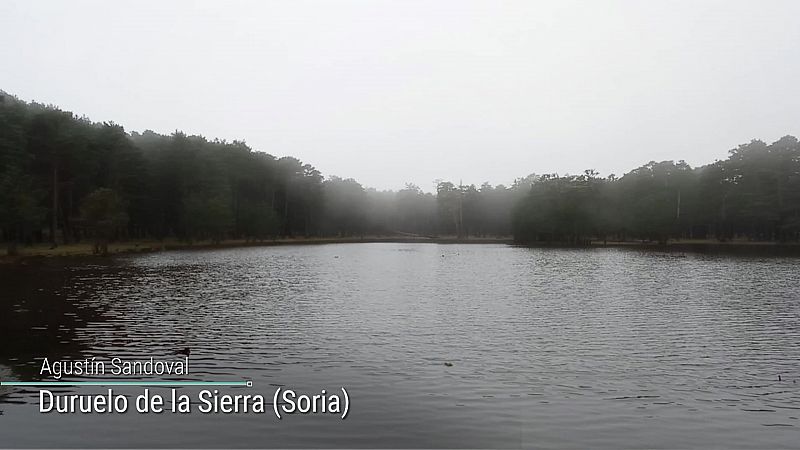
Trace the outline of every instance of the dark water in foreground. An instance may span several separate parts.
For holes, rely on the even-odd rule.
[[[493,245],[349,244],[166,253],[119,258],[108,264],[73,267],[0,267],[1,303],[0,379],[36,380],[41,357],[113,357],[175,359],[175,349],[192,347],[190,380],[253,379],[252,392],[270,396],[277,385],[311,393],[347,387],[352,400],[350,415],[344,422],[335,416],[289,416],[280,421],[270,413],[245,415],[39,414],[37,388],[4,388],[0,393],[0,447],[277,447],[547,447],[551,448],[686,447],[798,447],[800,432],[800,259],[691,255],[683,257],[614,249],[577,250],[527,249]],[[101,393],[106,388],[88,387],[62,392]],[[244,388],[221,388],[225,393],[241,393]],[[119,392],[138,393],[140,389],[123,387]]]

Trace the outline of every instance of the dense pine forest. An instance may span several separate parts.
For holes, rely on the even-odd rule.
[[[518,242],[541,242],[580,245],[593,240],[644,240],[662,242],[673,239],[796,241],[800,238],[800,143],[789,135],[769,145],[755,140],[730,151],[728,159],[694,169],[682,161],[651,162],[622,176],[602,177],[591,169],[580,175],[531,175],[515,180],[510,186],[468,185],[438,180],[435,195],[410,184],[398,191],[379,191],[364,187],[355,180],[323,175],[311,165],[292,157],[278,157],[251,149],[244,141],[213,140],[177,132],[167,136],[151,132],[128,132],[113,122],[97,123],[49,105],[27,103],[0,91],[0,237],[12,255],[20,246],[46,242],[53,246],[90,241],[107,245],[109,241],[172,238],[188,242],[232,239],[263,240],[281,237],[448,236],[463,238],[513,235]]]
[[[596,172],[589,170],[578,176],[547,175],[536,177],[529,192],[515,207],[513,217],[515,238],[521,241],[545,241],[580,243],[590,239],[613,240],[640,239],[664,243],[669,239],[699,239],[795,242],[800,238],[800,145],[794,136],[786,136],[771,144],[755,140],[730,151],[727,159],[694,169],[683,161],[651,162],[622,176],[599,177]]]

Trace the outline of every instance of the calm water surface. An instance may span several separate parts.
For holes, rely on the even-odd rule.
[[[612,249],[581,250],[529,249],[497,245],[347,244],[160,253],[64,268],[51,266],[2,267],[0,379],[37,380],[41,357],[82,359],[87,357],[174,358],[175,349],[191,347],[191,379],[253,379],[251,392],[270,396],[277,385],[311,393],[347,387],[352,400],[350,415],[344,422],[335,416],[289,416],[280,421],[271,414],[225,415],[160,415],[38,414],[38,390],[17,388],[0,390],[0,446],[197,447],[535,447],[563,448],[676,447],[798,447],[800,432],[800,259],[664,254]],[[86,387],[77,393],[104,392],[104,388]]]

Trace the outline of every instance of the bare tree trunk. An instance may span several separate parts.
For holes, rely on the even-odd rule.
[[[58,167],[55,162],[53,165],[53,196],[51,228],[51,242],[53,247],[57,247],[56,236],[58,220]]]

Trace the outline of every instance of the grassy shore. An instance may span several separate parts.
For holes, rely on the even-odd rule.
[[[199,250],[206,249],[269,246],[351,243],[426,243],[449,244],[514,244],[512,237],[495,237],[459,239],[454,236],[430,237],[387,236],[367,236],[363,237],[339,237],[327,238],[313,237],[283,238],[271,240],[225,240],[220,242],[202,241],[189,242],[172,239],[160,241],[150,240],[127,241],[110,243],[108,247],[110,255],[146,253],[175,250]],[[591,247],[614,247],[696,252],[756,251],[800,254],[800,244],[756,241],[725,241],[692,239],[694,240],[671,240],[666,245],[643,241],[592,241]],[[11,263],[36,258],[79,257],[94,256],[92,242],[62,244],[54,248],[49,244],[40,244],[19,247],[17,256],[0,255],[0,263]],[[565,247],[560,244],[546,245],[531,245],[531,247]]]
[[[514,243],[510,237],[500,237],[459,239],[455,237],[428,237],[367,236],[361,237],[322,238],[316,237],[285,238],[266,240],[226,240],[218,242],[202,241],[189,242],[172,239],[160,241],[148,240],[113,242],[108,245],[109,255],[120,254],[145,253],[163,251],[266,246],[323,244],[348,243],[375,243],[379,242],[398,243],[438,243],[442,244],[455,243]],[[12,262],[24,259],[39,257],[60,257],[93,256],[93,246],[90,241],[81,243],[61,244],[54,248],[49,244],[38,244],[31,246],[19,246],[17,256],[0,255],[0,262]]]

